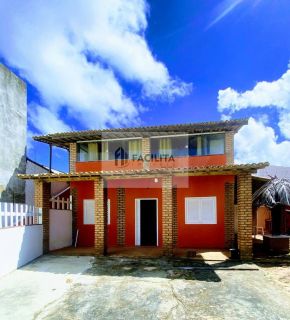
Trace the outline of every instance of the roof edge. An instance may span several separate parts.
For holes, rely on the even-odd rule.
[[[74,142],[86,137],[88,138],[95,135],[97,136],[102,134],[109,133],[115,134],[117,133],[125,135],[131,132],[139,133],[138,132],[144,133],[152,131],[165,131],[182,132],[182,128],[185,131],[192,127],[192,131],[199,132],[207,132],[207,129],[209,133],[211,128],[214,133],[214,130],[227,131],[232,131],[236,132],[244,125],[248,124],[248,119],[233,119],[231,120],[221,121],[202,122],[190,123],[148,126],[116,128],[108,129],[86,130],[75,131],[58,133],[54,133],[46,135],[35,136],[32,138],[36,141],[42,142],[50,144],[50,143],[60,147],[65,147],[65,143]]]
[[[99,176],[129,176],[140,175],[161,174],[166,175],[184,173],[184,174],[188,173],[217,172],[223,172],[252,173],[258,169],[266,167],[268,165],[268,161],[263,163],[239,164],[216,166],[191,167],[187,168],[178,168],[166,169],[162,168],[158,169],[121,170],[107,171],[99,171],[81,172],[59,173],[51,173],[29,174],[18,174],[18,177],[22,179],[46,179],[69,178],[67,179],[74,178],[89,177],[91,178]]]

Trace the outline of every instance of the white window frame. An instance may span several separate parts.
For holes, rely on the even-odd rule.
[[[84,199],[83,202],[83,224],[86,225],[94,225],[95,223],[95,200],[93,199]],[[91,203],[89,202],[94,203],[93,207],[94,207],[93,213],[93,217],[90,217],[91,220],[88,219],[88,214],[86,211],[86,203]],[[111,213],[110,215],[111,208],[110,203],[110,199],[107,199],[107,224],[110,225],[111,219]],[[93,222],[93,223],[90,222],[94,221]]]
[[[107,225],[110,225],[111,221],[111,206],[110,199],[107,199]]]
[[[141,244],[141,225],[140,221],[141,215],[141,200],[155,200],[156,202],[156,236],[157,234],[156,241],[156,246],[160,245],[159,244],[158,231],[158,198],[135,198],[135,244],[136,246],[140,246]]]
[[[217,201],[215,196],[211,196],[213,197],[185,197],[185,224],[189,225],[208,224],[212,225],[213,224],[217,224]],[[207,200],[212,199],[213,202],[214,218],[211,222],[205,222],[202,218],[202,201],[206,199]],[[190,219],[188,209],[188,201],[192,200],[191,199],[199,200],[199,205],[198,220],[194,220]]]
[[[87,207],[86,204],[89,203],[94,203],[93,208],[95,208],[95,201],[94,199],[84,199],[83,202],[83,224],[86,225],[94,225],[95,223],[94,219],[95,213],[95,209],[93,211],[92,217],[87,216],[90,214],[92,214],[86,211]],[[94,223],[91,223],[92,222]]]

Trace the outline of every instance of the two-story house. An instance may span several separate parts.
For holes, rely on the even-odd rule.
[[[96,254],[104,254],[108,248],[118,246],[132,247],[147,246],[155,246],[163,249],[164,254],[171,255],[175,248],[210,248],[219,249],[228,248],[233,245],[235,232],[238,238],[238,244],[242,258],[249,258],[252,254],[252,181],[251,176],[257,169],[265,167],[268,163],[252,164],[234,164],[234,135],[243,125],[247,124],[247,120],[233,120],[213,122],[132,128],[93,130],[51,134],[33,138],[48,144],[68,149],[70,154],[70,173],[51,173],[21,176],[26,179],[35,179],[35,205],[43,208],[44,240],[44,249],[48,251],[49,231],[49,221],[48,216],[50,183],[54,181],[69,181],[74,201],[73,212],[73,229],[78,231],[78,246],[94,246]]]

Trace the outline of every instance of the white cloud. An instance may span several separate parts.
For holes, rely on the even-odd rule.
[[[273,128],[265,125],[262,121],[258,121],[250,117],[248,125],[242,127],[240,131],[235,135],[235,162],[240,163],[248,163],[266,161],[270,162],[270,164],[277,165],[290,166],[290,141],[284,141],[280,143],[277,142],[277,137],[274,132]]]
[[[222,118],[228,117],[241,110],[251,108],[258,108],[262,109],[271,107],[277,111],[279,118],[278,124],[281,134],[287,139],[279,143],[274,129],[270,126],[271,122],[269,116],[264,114],[258,121],[250,117],[248,125],[243,127],[237,134],[235,138],[236,146],[236,154],[235,161],[241,163],[267,161],[274,165],[279,165],[290,166],[290,140],[286,140],[290,138],[290,70],[287,70],[279,79],[271,82],[263,81],[259,82],[250,90],[243,92],[239,92],[229,87],[223,90],[219,90],[218,95],[218,109],[222,114]]]
[[[287,138],[290,138],[290,131],[289,127],[290,123],[290,118],[289,114],[290,110],[290,70],[287,70],[279,79],[271,82],[263,81],[257,83],[252,90],[249,90],[241,93],[231,88],[228,88],[223,90],[219,90],[218,95],[218,110],[225,114],[231,114],[240,110],[250,108],[260,108],[271,107],[277,109],[279,116],[279,122],[278,124],[282,134]]]
[[[70,127],[67,125],[61,120],[58,118],[57,114],[53,113],[48,109],[36,104],[30,104],[30,109],[31,111],[29,116],[31,121],[36,129],[44,134],[54,133],[61,132],[72,131]]]
[[[171,77],[165,65],[156,59],[149,48],[144,35],[147,27],[147,17],[148,9],[145,0],[88,0],[62,1],[52,0],[44,2],[33,0],[8,0],[0,2],[0,54],[10,66],[16,67],[27,80],[40,91],[43,107],[39,107],[36,113],[29,118],[38,117],[38,121],[45,121],[44,110],[39,108],[48,108],[47,113],[57,116],[64,107],[68,115],[80,122],[84,127],[95,128],[109,125],[118,126],[139,122],[139,114],[143,107],[137,104],[127,95],[120,83],[119,78],[140,86],[143,95],[149,98],[161,97],[170,99],[188,94],[191,89],[191,85]],[[36,128],[46,133],[58,128],[62,129],[66,128],[65,124],[55,121],[52,127],[48,122],[42,126],[35,124]]]

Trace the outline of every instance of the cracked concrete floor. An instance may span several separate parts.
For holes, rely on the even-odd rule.
[[[179,260],[147,259],[103,258],[57,256],[47,255],[22,268],[0,279],[0,320],[31,319],[164,319],[290,319],[290,296],[288,291],[276,281],[267,276],[264,270],[254,264],[244,264],[213,261],[203,262]]]

